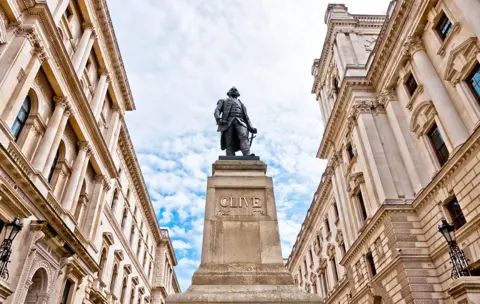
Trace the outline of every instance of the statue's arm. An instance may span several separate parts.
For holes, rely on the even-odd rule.
[[[217,105],[215,109],[214,114],[215,119],[217,122],[221,119],[221,115],[223,110],[223,99],[220,99],[217,103]]]

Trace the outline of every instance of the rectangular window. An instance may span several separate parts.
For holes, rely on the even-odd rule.
[[[342,258],[346,253],[346,248],[344,243],[343,242],[339,245],[340,247],[340,251],[341,249]]]
[[[427,134],[432,145],[432,147],[441,166],[443,166],[447,161],[449,157],[449,153],[439,129],[435,123]]]
[[[70,6],[69,6],[65,9],[64,14],[64,15],[67,21],[70,21],[70,19],[73,14],[72,10]]]
[[[351,143],[348,143],[346,147],[346,149],[349,159],[352,160],[354,158],[355,154],[355,149],[354,151],[353,147]]]
[[[376,275],[377,274],[374,262],[373,256],[371,252],[368,252],[366,255],[367,264],[369,268],[369,271],[372,277]]]
[[[359,282],[363,280],[364,277],[363,274],[361,267],[361,262],[362,261],[358,260],[355,265],[356,271],[357,269],[358,280]]]
[[[470,74],[466,80],[472,92],[479,102],[480,100],[480,63],[477,63]]]
[[[327,235],[331,232],[329,222],[327,217],[325,220],[325,224]]]
[[[336,203],[334,203],[334,207],[335,217],[338,218],[339,218],[339,212],[338,207]]]
[[[365,204],[361,190],[360,189],[357,195],[356,195],[360,211],[362,218],[362,219],[364,222],[367,218],[368,217],[366,209]]]
[[[72,282],[70,280],[66,280],[62,297],[60,304],[68,304],[69,294],[70,296],[70,291],[72,286]]]
[[[453,223],[453,225],[456,230],[462,227],[466,222],[466,220],[459,204],[459,203],[455,196],[446,206],[447,209],[449,213]]]
[[[453,26],[453,25],[444,12],[442,15],[439,20],[435,28],[436,32],[438,33],[442,40],[445,40],[452,30]]]
[[[337,283],[338,281],[338,272],[336,263],[336,259],[334,255],[331,260],[332,270],[334,281],[334,283]]]
[[[306,258],[305,260],[304,258],[304,265],[305,273],[308,273],[307,262]]]
[[[410,75],[407,80],[405,84],[410,95],[411,96],[413,96],[418,87],[418,85],[413,75],[414,74],[410,74]]]
[[[310,264],[313,265],[313,252],[311,248],[309,251]]]

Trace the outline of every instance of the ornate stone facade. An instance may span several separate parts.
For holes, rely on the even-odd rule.
[[[344,4],[329,4],[325,16],[328,29],[320,59],[314,59],[312,71],[314,82],[312,90],[320,106],[325,129],[317,157],[329,161],[287,263],[300,288],[323,296],[326,303],[479,303],[480,269],[479,205],[480,201],[480,53],[480,2],[476,0],[449,0],[431,1],[391,0],[386,16],[350,14]],[[437,228],[443,218],[454,225],[459,246],[464,250],[474,276],[452,279],[448,245]]]
[[[124,112],[134,110],[135,106],[121,58],[105,0],[82,0],[16,1],[3,1],[0,7],[0,228],[18,215],[23,223],[23,228],[14,241],[8,278],[0,281],[0,303],[120,303],[124,304],[163,303],[168,294],[179,292],[179,286],[173,268],[177,263],[168,231],[159,227],[130,139],[124,117]]]

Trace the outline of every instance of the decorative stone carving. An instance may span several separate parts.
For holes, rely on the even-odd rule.
[[[404,52],[408,55],[413,56],[416,52],[421,51],[425,51],[423,44],[420,37],[415,35],[416,36],[410,36],[404,44],[405,51]]]
[[[477,44],[478,38],[476,37],[470,37],[463,42],[451,51],[448,58],[447,63],[443,77],[454,85],[458,84],[469,71],[472,63],[476,62],[476,54],[478,54],[480,50]]]
[[[331,260],[332,259],[335,257],[335,246],[333,244],[329,243],[327,247],[327,254]]]

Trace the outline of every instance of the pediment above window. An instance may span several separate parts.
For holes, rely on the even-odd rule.
[[[473,63],[476,59],[476,55],[479,51],[479,47],[477,45],[477,37],[470,37],[451,51],[449,56],[447,62],[444,75],[444,79],[450,81],[455,85],[463,79],[468,73]]]

